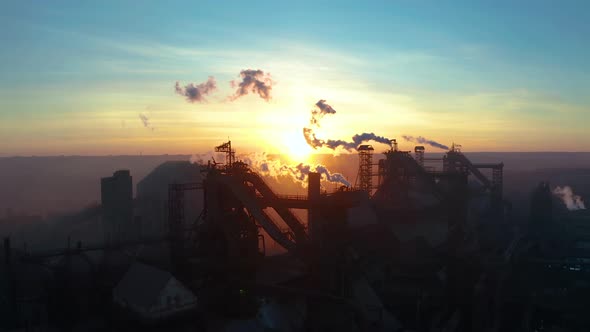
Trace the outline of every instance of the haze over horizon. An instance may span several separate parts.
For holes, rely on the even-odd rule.
[[[319,100],[325,100],[339,113],[322,119],[321,138],[350,141],[355,134],[370,133],[398,139],[401,149],[410,149],[415,143],[401,140],[402,135],[422,136],[447,145],[461,143],[465,152],[488,151],[590,152],[590,134],[586,129],[590,107],[588,58],[590,49],[585,37],[590,33],[589,4],[583,2],[499,1],[489,4],[460,1],[448,5],[433,1],[399,1],[383,3],[333,2],[318,3],[232,2],[222,6],[214,2],[179,1],[141,5],[131,2],[82,3],[67,1],[35,4],[6,3],[0,13],[0,38],[5,46],[0,53],[0,156],[186,154],[203,153],[231,137],[239,152],[264,151],[302,157],[311,153],[332,153],[326,147],[315,150],[306,145],[301,129],[309,125],[311,111]]]

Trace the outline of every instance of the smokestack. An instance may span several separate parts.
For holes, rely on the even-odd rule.
[[[424,156],[425,150],[424,146],[416,146],[414,150],[415,152],[415,160],[422,166],[424,166]]]
[[[312,242],[320,243],[321,235],[321,231],[320,218],[318,218],[317,203],[320,197],[320,187],[321,173],[311,172],[308,175],[308,198],[311,206],[308,211],[308,230],[309,236]]]
[[[11,248],[10,239],[9,237],[5,237],[4,239],[4,243],[5,261],[5,265],[8,266],[10,265],[11,257]]]

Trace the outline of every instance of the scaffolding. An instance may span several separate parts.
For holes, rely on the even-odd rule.
[[[180,268],[184,264],[186,239],[187,235],[193,235],[194,230],[192,229],[188,232],[186,232],[185,211],[185,191],[196,190],[202,190],[204,186],[200,183],[189,183],[181,184],[173,183],[168,185],[168,203],[167,207],[168,211],[168,221],[171,259],[176,268]],[[203,212],[200,217],[204,217]]]
[[[370,145],[360,145],[357,150],[358,150],[359,160],[359,167],[357,179],[358,181],[358,189],[368,192],[370,196],[373,189],[373,185],[372,181],[373,173],[372,169],[373,163],[373,154],[374,148]]]

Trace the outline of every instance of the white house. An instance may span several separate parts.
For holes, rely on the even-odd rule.
[[[196,308],[197,303],[197,299],[195,295],[168,272],[151,266],[140,263],[134,263],[113,290],[113,299],[116,304],[138,315],[142,320],[149,321],[153,321],[165,318],[188,311]]]

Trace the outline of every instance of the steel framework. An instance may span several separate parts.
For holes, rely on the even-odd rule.
[[[188,183],[180,184],[175,183],[169,184],[168,193],[168,217],[171,251],[171,257],[175,265],[179,266],[183,261],[185,250],[185,227],[185,201],[184,192],[188,190],[202,190],[204,186],[200,183]]]
[[[373,154],[374,148],[370,145],[362,145],[358,147],[359,163],[359,167],[357,179],[358,179],[358,189],[368,192],[370,196],[373,189],[373,183],[372,179],[373,175]]]
[[[231,141],[222,144],[216,147],[215,148],[215,152],[219,152],[226,153],[226,166],[230,168],[231,168],[235,160],[235,150],[232,149],[231,145]]]

